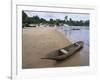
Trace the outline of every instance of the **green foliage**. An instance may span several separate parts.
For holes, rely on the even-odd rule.
[[[69,20],[68,19],[68,16],[65,16],[65,21]]]
[[[22,12],[22,22],[23,24],[27,22],[27,18],[28,18],[26,13],[23,11]]]
[[[76,21],[75,21],[70,18],[68,22],[67,20],[67,24],[70,26],[89,26],[89,20],[83,21],[84,20]]]
[[[25,27],[30,27],[28,23],[25,23]]]
[[[44,19],[42,17],[40,20],[40,23],[45,24],[48,22]]]
[[[51,24],[55,24],[54,23],[53,19],[50,19],[49,23]]]
[[[89,26],[90,23],[89,20],[86,20],[84,23],[85,26]]]
[[[89,20],[83,21],[84,20],[76,21],[72,20],[71,17],[68,21],[68,16],[63,17],[66,18],[64,20],[58,19],[55,20],[51,18],[48,22],[47,20],[43,18],[39,18],[37,15],[32,17],[28,17],[26,13],[23,11],[22,12],[22,27],[29,27],[29,24],[42,24],[40,23],[45,24],[47,24],[51,26],[57,25],[58,26],[64,26],[62,25],[66,24],[70,26],[89,26]]]

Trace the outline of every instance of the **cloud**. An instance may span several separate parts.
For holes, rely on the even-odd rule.
[[[26,10],[28,11],[23,11],[30,17],[32,17],[37,15],[38,16],[41,18],[43,18],[47,20],[52,19],[50,18],[55,19],[60,19],[64,20],[64,17],[67,16],[68,16],[68,20],[70,18],[72,18],[72,20],[89,20],[90,18],[89,14],[85,14],[77,13],[63,13],[49,12],[40,12],[30,11]]]

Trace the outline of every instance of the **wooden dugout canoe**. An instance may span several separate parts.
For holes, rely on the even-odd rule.
[[[82,42],[84,41],[79,41],[77,42],[72,44],[68,46],[58,50],[52,52],[47,55],[46,57],[40,59],[49,59],[59,61],[63,60],[72,55],[82,48],[84,43]]]

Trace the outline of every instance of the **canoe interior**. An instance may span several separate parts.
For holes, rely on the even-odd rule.
[[[58,50],[53,51],[49,53],[46,57],[50,59],[51,58],[55,60],[55,59],[58,60],[64,59],[69,56],[70,56],[79,50],[83,47],[83,43],[84,42],[81,41],[77,42],[66,47],[62,48],[63,49],[67,51],[69,53],[67,55],[61,52],[60,49]]]

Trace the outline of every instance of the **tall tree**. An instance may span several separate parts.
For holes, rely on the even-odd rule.
[[[22,27],[26,26],[24,25],[27,24],[28,18],[27,14],[23,11],[22,12]]]
[[[33,21],[34,24],[39,24],[40,22],[40,20],[38,16],[34,16],[32,17]]]
[[[72,26],[73,24],[73,20],[70,18],[68,22],[69,26]]]
[[[52,24],[54,23],[53,19],[50,19],[49,23]]]
[[[68,17],[68,16],[65,16],[65,20],[67,23]]]

